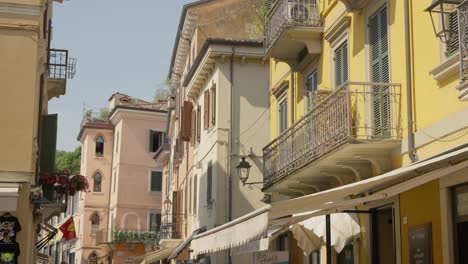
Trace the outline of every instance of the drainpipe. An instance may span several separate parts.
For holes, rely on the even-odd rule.
[[[295,101],[296,103],[295,96],[295,77],[293,68],[292,66],[290,71],[291,79],[291,98],[292,96],[291,105],[291,126],[295,121]]]
[[[231,51],[230,66],[230,77],[229,75],[230,81],[230,122],[228,142],[229,147],[227,160],[228,162],[228,179],[229,177],[228,193],[229,197],[228,198],[228,222],[232,221],[232,179],[231,160],[233,156],[232,153],[232,142],[233,108],[233,93],[234,81],[233,77],[234,73],[234,61],[235,49],[233,46]],[[229,248],[228,253],[228,264],[232,264],[231,250]]]
[[[415,142],[415,138],[413,128],[413,106],[412,83],[412,64],[411,60],[410,27],[410,19],[409,0],[405,0],[404,4],[405,16],[404,20],[405,26],[405,39],[406,73],[406,78],[407,106],[407,110],[408,124],[407,122],[408,130],[408,154],[411,162],[416,162],[418,159],[416,153]]]

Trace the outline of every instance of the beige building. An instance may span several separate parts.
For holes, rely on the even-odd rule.
[[[148,256],[146,260],[167,259],[187,260],[191,258],[189,251],[189,243],[192,236],[206,229],[211,229],[261,206],[262,194],[258,186],[251,189],[241,184],[235,167],[239,164],[241,156],[249,156],[248,161],[252,164],[251,181],[260,181],[262,164],[261,159],[261,146],[267,144],[268,124],[268,64],[263,58],[263,51],[261,39],[261,21],[257,21],[257,9],[261,1],[222,0],[224,1],[198,1],[185,5],[182,12],[170,69],[170,76],[173,93],[173,100],[168,119],[168,135],[171,139],[169,156],[166,168],[167,174],[164,181],[163,199],[169,201],[171,206],[168,214],[163,214],[163,227],[162,234],[168,234],[162,240],[160,251]],[[211,258],[212,263],[226,263],[228,256],[225,251],[222,254],[199,256],[193,261],[198,262]],[[186,242],[176,250],[172,249],[172,255],[165,254],[172,244],[163,242],[174,242],[174,240]],[[234,263],[249,262],[252,258],[234,258]]]
[[[153,249],[161,223],[162,168],[157,166],[153,158],[163,145],[166,137],[164,132],[166,124],[167,110],[167,101],[150,103],[119,93],[110,96],[109,103],[110,114],[94,114],[86,111],[78,138],[82,146],[82,156],[81,173],[86,175],[90,184],[90,192],[82,194],[79,204],[79,212],[75,219],[78,235],[78,239],[75,246],[76,263],[125,263]]]
[[[15,236],[21,252],[18,261],[22,263],[35,263],[36,259],[35,243],[38,230],[38,223],[44,225],[52,215],[64,211],[63,201],[54,200],[45,208],[41,199],[41,189],[38,185],[39,172],[53,172],[55,160],[55,151],[57,127],[57,115],[49,115],[48,110],[48,101],[54,98],[65,94],[66,88],[66,79],[73,77],[74,69],[68,57],[68,51],[54,49],[50,46],[52,34],[52,18],[53,0],[48,0],[0,0],[0,88],[5,99],[0,106],[0,121],[3,125],[0,141],[0,216],[8,213],[17,218],[22,228]]]

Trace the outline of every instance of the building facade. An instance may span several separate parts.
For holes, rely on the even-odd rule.
[[[35,244],[39,230],[38,225],[43,228],[53,214],[64,212],[63,201],[51,201],[45,210],[43,206],[42,193],[39,183],[39,173],[49,173],[54,171],[56,133],[57,133],[57,115],[48,113],[48,101],[65,94],[67,79],[73,77],[74,71],[73,61],[68,56],[68,50],[58,50],[51,47],[52,29],[52,13],[54,1],[32,0],[30,1],[0,1],[0,85],[7,98],[1,107],[0,121],[4,124],[0,144],[2,151],[0,155],[0,178],[1,190],[0,213],[3,217],[3,221],[16,218],[21,226],[21,231],[16,226],[12,242],[16,242],[21,253],[17,261],[23,263],[34,263],[37,259],[37,252]]]

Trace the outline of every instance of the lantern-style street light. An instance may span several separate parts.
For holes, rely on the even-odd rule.
[[[165,201],[163,203],[164,208],[167,215],[168,215],[171,209],[172,205],[172,203],[170,199],[168,198],[170,197],[166,197]]]
[[[464,0],[433,0],[431,4],[425,11],[430,13],[430,15],[435,35],[444,43],[449,44],[451,43],[452,38],[458,36],[457,32],[453,32],[453,29],[450,24],[454,22],[449,20],[451,20],[451,14],[456,14],[457,8]],[[435,22],[439,20],[434,17],[439,15],[440,21],[439,25]]]
[[[241,157],[241,159],[240,163],[236,167],[238,171],[240,181],[242,182],[244,186],[247,185],[251,188],[252,185],[259,184],[263,184],[263,182],[247,182],[248,178],[249,178],[250,170],[251,166],[249,162],[245,160],[247,158],[245,157]]]

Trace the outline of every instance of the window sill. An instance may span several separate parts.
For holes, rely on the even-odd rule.
[[[93,190],[92,194],[95,195],[100,195],[100,196],[104,195],[104,192],[94,192]]]
[[[438,81],[443,81],[450,77],[459,72],[460,63],[459,56],[459,52],[457,52],[435,67],[430,71],[430,74],[434,77],[432,78]]]
[[[163,192],[161,191],[150,191],[151,194],[160,194]]]
[[[104,158],[104,155],[98,156],[96,154],[95,158]]]

